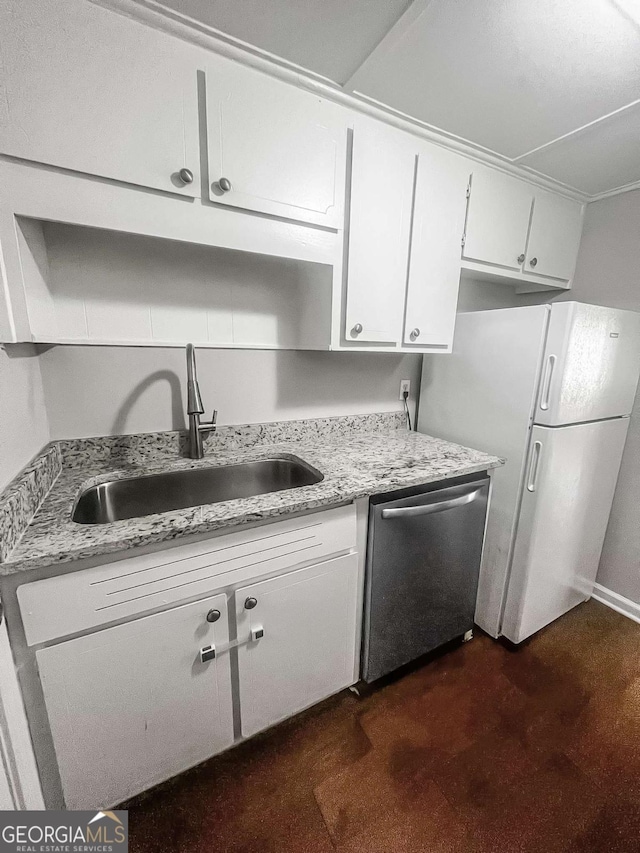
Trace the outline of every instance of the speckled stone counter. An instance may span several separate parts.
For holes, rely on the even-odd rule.
[[[142,545],[172,541],[188,536],[335,505],[366,496],[483,471],[503,464],[499,458],[422,434],[406,431],[402,413],[385,414],[220,428],[206,443],[206,458],[196,461],[183,458],[184,438],[179,432],[55,442],[55,451],[62,459],[60,471],[19,540],[0,563],[1,575],[125,551]],[[274,455],[297,456],[318,469],[325,477],[319,484],[99,525],[83,525],[71,521],[71,513],[78,491],[105,479],[189,468],[215,466],[270,457]],[[12,500],[11,485],[0,498],[0,510]],[[42,454],[51,454],[51,445]]]

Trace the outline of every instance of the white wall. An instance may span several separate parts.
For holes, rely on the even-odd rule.
[[[0,492],[9,482],[49,440],[49,434],[40,369],[34,348],[27,345],[13,345],[6,348],[0,347]]]
[[[578,263],[571,298],[612,307],[640,311],[640,191],[636,190],[588,205]],[[598,575],[598,583],[640,604],[640,391],[636,398]]]
[[[360,353],[239,350],[217,350],[200,348],[197,352],[199,381],[205,407],[218,409],[220,423],[243,423],[400,410],[398,397],[400,380],[406,378],[412,381],[412,408],[419,385],[422,356]],[[52,439],[168,430],[184,427],[185,414],[185,353],[179,348],[133,347],[59,346],[41,350],[40,360]]]

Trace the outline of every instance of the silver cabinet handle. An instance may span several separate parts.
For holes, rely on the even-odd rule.
[[[232,649],[242,646],[257,642],[265,636],[265,632],[262,625],[257,625],[252,628],[248,637],[232,640],[225,644],[220,646],[213,644],[202,647],[199,652],[199,658],[201,663],[206,663],[217,658],[221,654],[228,652]]]
[[[537,265],[538,261],[537,257],[533,257],[530,261],[530,263],[531,267],[535,267]]]
[[[527,490],[530,492],[535,492],[539,463],[542,447],[542,441],[535,441],[533,446],[527,481]]]
[[[411,507],[402,507],[386,509],[382,510],[382,519],[409,517],[415,517],[440,512],[464,505],[473,502],[480,493],[482,489],[477,489],[462,496],[439,502],[430,504]]]
[[[420,329],[416,327],[411,331],[410,336],[411,341],[415,341],[420,335]]]
[[[360,334],[363,330],[363,327],[361,323],[356,323],[351,330],[352,334],[356,335]]]
[[[552,354],[548,358],[544,376],[543,378],[540,403],[540,408],[545,411],[549,409],[551,385],[556,360],[556,356]]]
[[[250,610],[256,607],[257,603],[257,599],[254,597],[249,597],[245,599],[244,606],[245,609]]]
[[[213,644],[204,647],[200,649],[200,662],[203,663],[216,659],[216,648]]]
[[[525,258],[525,254],[523,253],[521,253],[517,258],[517,262],[518,264],[522,264],[524,262]]]
[[[219,610],[215,609],[208,610],[206,617],[206,621],[210,623],[214,623],[220,619],[221,614]]]
[[[193,182],[194,178],[193,172],[187,168],[181,168],[178,173],[181,180],[184,184],[190,184]]]
[[[229,179],[225,177],[221,177],[218,182],[219,189],[223,192],[227,192],[232,189],[232,185]]]

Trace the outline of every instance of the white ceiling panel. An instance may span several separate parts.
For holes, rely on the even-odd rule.
[[[596,124],[586,130],[568,137],[522,159],[519,163],[558,180],[589,195],[594,195],[612,190],[640,180],[640,103]]]
[[[410,4],[411,0],[161,0],[162,4],[221,31],[339,83],[344,82],[358,67]]]
[[[353,89],[405,113],[512,159],[589,123],[637,99],[640,91],[640,31],[636,22],[612,0],[430,0],[422,13],[406,29],[399,25],[364,64],[349,84]]]

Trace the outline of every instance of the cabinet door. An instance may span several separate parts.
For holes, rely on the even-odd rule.
[[[357,555],[352,554],[236,590],[236,610],[238,637],[240,641],[251,636],[252,631],[264,631],[263,637],[239,647],[239,677],[242,735],[249,736],[311,705],[353,683],[356,646]]]
[[[533,198],[533,189],[530,185],[497,171],[476,167],[472,173],[463,252],[464,259],[482,262],[511,269],[521,269],[524,259]]]
[[[173,42],[138,23],[90,3],[76,2],[63,12],[56,3],[5,0],[0,6],[0,53],[4,70],[0,77],[0,103],[7,102],[4,115],[0,105],[0,151],[6,154],[93,175],[190,196],[199,195],[197,85],[196,71],[176,64]],[[195,177],[192,183],[185,183],[177,176],[181,168],[189,168]]]
[[[7,621],[3,617],[2,606],[0,602],[0,811],[21,808],[36,810],[44,809],[41,787],[21,690],[18,679],[18,672],[14,661],[7,629]]]
[[[252,70],[236,66],[209,70],[206,81],[207,95],[208,159],[211,201],[286,218],[337,228],[343,226],[344,192],[344,166],[346,155],[346,125],[340,109],[314,95],[275,81]]]
[[[347,284],[345,326],[346,341],[400,343],[402,335],[402,322],[406,288],[410,232],[416,159],[416,150],[404,135],[379,123],[361,121],[355,125],[353,142],[351,180],[350,217],[348,235]]]
[[[109,807],[198,763],[232,744],[233,734],[229,654],[223,654],[202,664],[199,649],[210,644],[220,645],[229,641],[226,595],[219,595],[37,651],[37,658],[67,809]],[[205,617],[211,608],[221,612],[218,621],[210,624]]]
[[[7,811],[14,810],[15,806],[8,777],[5,769],[1,747],[0,748],[0,811]]]
[[[448,347],[452,345],[456,313],[460,275],[460,237],[463,231],[466,205],[466,190],[469,174],[468,161],[443,149],[433,146],[424,146],[419,155],[416,182],[403,344],[421,347]]]
[[[525,266],[525,272],[548,276],[569,281],[572,277],[576,264],[582,229],[582,207],[579,203],[554,194],[536,190],[533,213]]]

